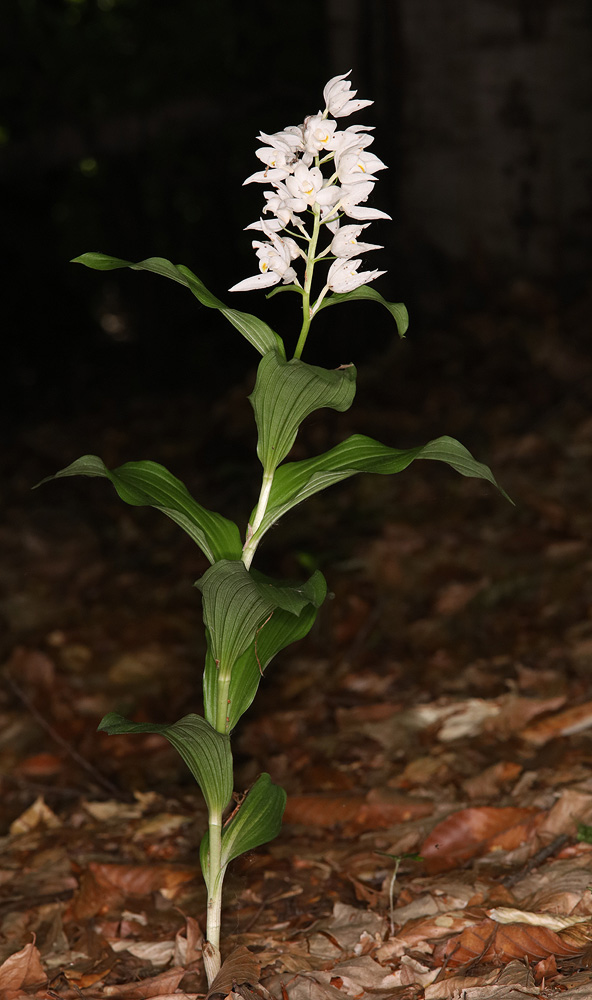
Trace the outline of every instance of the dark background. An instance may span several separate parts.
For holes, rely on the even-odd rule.
[[[257,131],[273,132],[320,109],[325,80],[351,67],[360,98],[375,98],[375,105],[351,120],[376,125],[375,151],[389,166],[375,188],[373,204],[391,213],[394,223],[373,225],[372,240],[388,247],[372,265],[389,269],[377,286],[386,298],[406,301],[411,312],[413,341],[429,367],[432,329],[460,329],[459,315],[478,309],[558,309],[586,294],[589,273],[592,175],[588,126],[592,92],[589,53],[592,14],[585,0],[449,1],[445,4],[401,0],[300,0],[297,8],[265,2],[253,5],[223,0],[11,0],[1,14],[0,180],[2,197],[4,408],[9,416],[33,421],[49,413],[68,419],[87,409],[142,393],[169,395],[184,391],[216,395],[256,363],[252,350],[222,318],[202,308],[188,292],[157,277],[127,272],[97,274],[67,262],[84,251],[97,250],[135,261],[156,254],[190,266],[218,297],[262,316],[291,341],[299,324],[289,295],[266,303],[262,293],[231,297],[225,289],[257,269],[245,226],[259,216],[262,188],[240,186],[256,166]],[[358,304],[340,314],[338,338],[330,309],[315,323],[307,360],[327,365],[375,359],[387,352],[394,336],[385,313]]]

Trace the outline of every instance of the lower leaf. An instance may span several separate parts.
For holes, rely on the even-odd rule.
[[[221,868],[224,872],[229,862],[242,854],[274,839],[280,831],[287,798],[285,790],[272,782],[268,773],[262,773],[254,784],[246,794],[242,802],[227,823],[222,832],[222,845]],[[205,833],[200,845],[200,859],[202,871],[207,871],[209,852],[209,833]]]
[[[229,737],[216,731],[202,716],[191,714],[172,724],[133,723],[117,713],[107,713],[97,728],[111,735],[138,733],[158,733],[167,739],[184,760],[201,789],[210,812],[222,812],[231,800],[233,784],[233,764]]]

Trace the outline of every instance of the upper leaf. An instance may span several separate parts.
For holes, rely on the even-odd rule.
[[[415,459],[429,459],[443,461],[464,476],[484,479],[494,485],[506,499],[511,500],[496,481],[488,466],[475,460],[467,449],[456,439],[446,436],[435,439],[422,446],[404,450],[393,449],[365,435],[353,435],[332,449],[314,458],[283,465],[276,471],[265,516],[253,537],[260,539],[271,526],[286,512],[312,495],[336,483],[360,472],[383,474],[390,474],[402,471]]]
[[[255,388],[249,398],[254,410],[258,431],[258,456],[266,472],[270,472],[280,464],[289,452],[294,442],[300,425],[307,415],[320,408],[327,407],[343,412],[350,407],[356,392],[356,368],[351,364],[335,370],[328,370],[307,364],[298,359],[286,361],[275,350],[264,355],[259,365]]]
[[[382,295],[373,288],[363,285],[349,292],[343,293],[335,293],[325,296],[318,308],[317,313],[329,306],[355,300],[366,300],[375,301],[387,308],[395,320],[400,338],[404,338],[409,325],[409,318],[407,309],[403,303],[395,303],[385,300]]]
[[[176,749],[187,765],[202,791],[208,807],[208,811],[221,814],[228,804],[232,796],[233,778],[232,756],[229,737],[216,731],[202,716],[190,714],[173,724],[134,723],[115,712],[110,712],[102,719],[97,730],[113,735],[136,733],[157,733],[165,737]]]
[[[169,472],[163,465],[150,461],[130,462],[110,471],[99,457],[87,454],[65,468],[41,481],[38,485],[54,479],[78,475],[108,478],[121,498],[130,505],[141,506],[151,506],[161,511],[183,528],[202,550],[211,563],[221,559],[236,558],[240,556],[242,549],[240,533],[236,524],[217,513],[207,510],[195,501],[183,483]]]
[[[146,270],[169,278],[187,287],[204,306],[219,310],[229,321],[256,349],[262,355],[271,350],[277,349],[285,358],[285,351],[282,339],[263,321],[254,315],[229,308],[208,290],[203,283],[190,269],[183,265],[175,265],[163,258],[154,257],[135,263],[91,251],[72,260],[98,270],[108,270],[126,267],[137,270]]]

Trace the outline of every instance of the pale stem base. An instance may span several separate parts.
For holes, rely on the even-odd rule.
[[[219,946],[221,921],[222,889],[225,870],[221,866],[221,835],[222,829],[221,812],[210,814],[209,821],[209,868],[206,879],[208,897],[207,906],[206,941],[203,952],[204,964],[209,987],[220,969],[221,959]]]

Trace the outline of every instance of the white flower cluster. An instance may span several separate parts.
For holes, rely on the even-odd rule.
[[[357,255],[382,247],[357,240],[371,220],[391,218],[385,213],[365,205],[377,179],[376,173],[387,166],[376,156],[366,149],[373,141],[370,126],[352,125],[340,131],[334,119],[345,117],[373,103],[366,100],[356,100],[347,73],[330,79],[323,91],[325,110],[307,118],[301,126],[290,126],[272,135],[261,133],[258,139],[266,144],[255,152],[266,168],[249,176],[244,183],[270,184],[271,190],[263,191],[266,203],[263,214],[272,218],[261,219],[246,228],[261,231],[265,239],[252,244],[259,259],[259,273],[234,285],[229,291],[243,291],[270,287],[280,282],[301,286],[308,300],[314,264],[322,258],[335,258],[329,269],[325,286],[309,311],[312,315],[327,291],[347,292],[373,280],[385,272],[377,270],[359,271],[361,260]],[[332,235],[331,243],[321,252],[317,253],[317,242],[323,225]],[[303,287],[300,282],[293,264],[299,257],[307,261]],[[308,230],[302,217],[305,212],[312,218],[312,233]],[[359,224],[340,225],[343,215],[355,220]],[[325,176],[321,168],[328,164],[330,169]]]

